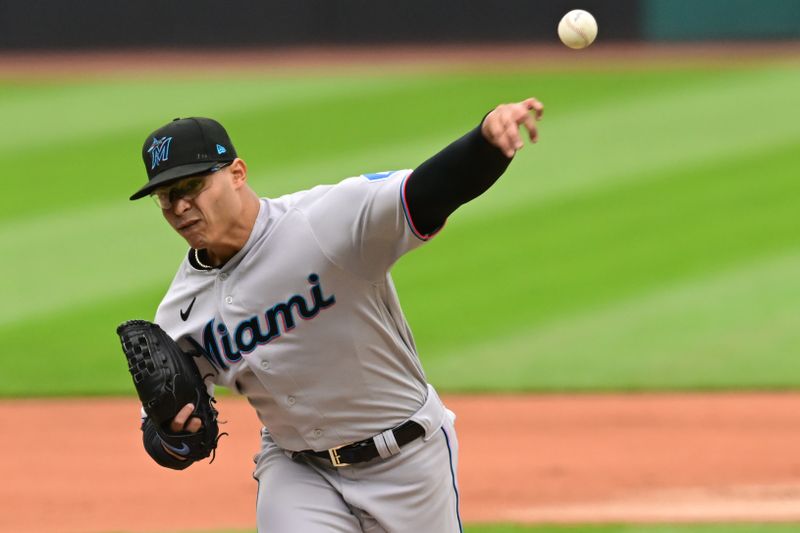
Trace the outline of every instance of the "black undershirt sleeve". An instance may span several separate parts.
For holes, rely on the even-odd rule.
[[[488,142],[483,135],[479,126],[452,143],[417,167],[408,179],[405,192],[408,212],[415,228],[423,235],[430,235],[443,226],[448,216],[460,206],[485,192],[503,173],[511,161],[496,147]]]
[[[182,470],[190,466],[194,462],[190,460],[181,460],[174,457],[167,452],[163,447],[155,426],[148,417],[143,422],[141,428],[143,435],[143,443],[146,451],[156,463],[163,467],[178,470]]]

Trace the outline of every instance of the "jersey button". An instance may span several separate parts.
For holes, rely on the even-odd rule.
[[[219,275],[219,279],[223,281],[227,279],[228,278],[228,274],[226,273],[222,273]]]
[[[268,361],[261,361],[260,365],[263,370],[268,370],[270,367],[270,362]]]
[[[323,431],[321,429],[317,428],[318,429],[314,429],[313,432],[314,437],[319,438],[323,435]]]
[[[295,397],[291,396],[289,396],[288,395],[287,400],[288,405],[293,406],[296,402],[296,401]]]
[[[225,298],[225,302],[228,304],[231,304],[233,302],[233,298],[232,296],[228,296]]]

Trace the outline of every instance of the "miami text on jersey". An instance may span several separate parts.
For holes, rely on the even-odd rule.
[[[237,363],[243,354],[251,352],[259,345],[268,343],[279,337],[284,332],[292,330],[295,326],[295,313],[302,319],[313,319],[320,311],[335,304],[335,296],[323,297],[318,274],[310,274],[307,279],[311,286],[310,291],[311,305],[304,296],[298,294],[294,295],[284,302],[280,302],[267,309],[263,315],[255,315],[239,323],[232,333],[222,321],[215,324],[215,318],[206,324],[202,333],[202,346],[189,336],[189,341],[213,364],[223,369],[229,368],[225,361]],[[277,316],[282,318],[282,328]]]

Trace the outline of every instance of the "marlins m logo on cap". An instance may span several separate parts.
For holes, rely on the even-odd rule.
[[[201,117],[175,118],[146,136],[141,146],[142,161],[146,169],[148,178],[147,183],[131,196],[131,200],[142,198],[158,188],[187,177],[202,174],[221,164],[234,162],[237,157],[236,151],[224,127],[217,120]]]
[[[168,160],[169,154],[169,149],[172,137],[162,137],[160,139],[154,136],[152,146],[146,151],[151,154],[151,169],[153,169],[163,161]]]

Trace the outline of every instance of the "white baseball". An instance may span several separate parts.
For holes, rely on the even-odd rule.
[[[558,26],[558,33],[559,37],[564,44],[570,48],[575,49],[582,49],[587,47],[596,39],[598,28],[595,18],[588,12],[584,10],[577,9],[569,12],[562,18]]]

